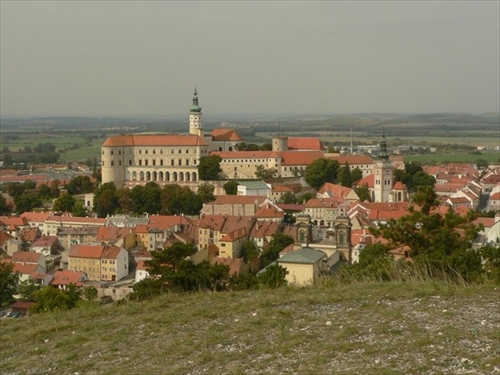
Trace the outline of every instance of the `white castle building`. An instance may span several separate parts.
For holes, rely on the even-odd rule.
[[[189,116],[189,134],[140,134],[112,135],[103,143],[101,151],[102,183],[113,182],[117,188],[143,185],[149,181],[153,181],[160,185],[171,183],[188,186],[192,188],[198,184],[198,164],[201,157],[208,156],[211,151],[233,151],[237,145],[244,141],[235,130],[225,128],[215,129],[208,135],[204,134],[202,122],[202,109],[198,103],[198,95],[195,89]]]

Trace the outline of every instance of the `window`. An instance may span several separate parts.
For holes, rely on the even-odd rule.
[[[114,164],[114,161],[111,161],[111,165],[113,168]]]
[[[129,166],[133,165],[132,164],[132,160],[129,160]]]
[[[120,167],[122,165],[122,161],[120,159],[119,164]]]
[[[157,153],[156,152],[156,150],[153,150],[153,154]]]
[[[111,152],[111,155],[115,154],[114,153],[113,149]]]
[[[142,160],[139,160],[139,166],[142,166]]]
[[[142,150],[140,148],[139,150],[139,154],[142,154]]]
[[[145,162],[145,166],[149,165],[148,164],[148,160],[146,158]]]
[[[152,160],[152,165],[155,166],[156,164],[156,160]]]
[[[160,165],[163,166],[163,159],[160,159]]]
[[[121,155],[121,150],[120,151],[119,149],[118,154]]]
[[[145,154],[148,154],[148,150],[145,150]]]
[[[178,153],[181,154],[182,150],[180,149],[179,148]]]
[[[189,151],[190,150],[186,149],[186,154],[190,153],[189,152]]]

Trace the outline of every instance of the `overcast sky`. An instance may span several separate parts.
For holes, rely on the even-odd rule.
[[[464,112],[479,113],[499,111],[500,27],[498,1],[393,2],[389,1],[323,2],[161,1],[1,1],[0,31],[0,115],[167,116],[187,114],[196,85],[204,115],[219,114],[335,114],[378,112],[420,113],[437,112]]]

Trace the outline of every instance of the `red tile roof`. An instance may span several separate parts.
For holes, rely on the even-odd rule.
[[[52,279],[49,284],[54,286],[63,285],[68,285],[73,284],[77,286],[82,286],[81,280],[84,279],[84,273],[82,272],[66,270],[56,271]]]
[[[58,240],[57,236],[42,236],[36,240],[32,245],[32,247],[52,247]]]
[[[284,212],[276,207],[270,204],[267,204],[262,207],[255,212],[254,216],[257,218],[283,218],[284,216]]]
[[[335,160],[338,161],[341,166],[343,166],[347,163],[349,166],[353,165],[369,165],[373,164],[373,159],[368,156],[360,155],[351,155],[347,156],[328,156],[327,158],[331,160]]]
[[[69,257],[76,258],[85,258],[100,259],[106,246],[98,245],[99,246],[86,245],[72,245],[69,251]]]
[[[105,247],[104,251],[102,252],[101,259],[117,259],[121,250],[121,249],[115,246],[107,246],[109,247]]]
[[[302,137],[288,137],[288,143],[287,141],[288,149],[293,150],[291,149],[300,150],[315,150],[320,151],[324,150],[324,147],[320,139],[321,138],[316,138],[310,137],[312,138]]]
[[[319,151],[305,151],[297,152],[291,151],[281,152],[282,161],[282,165],[287,166],[304,165],[308,165],[315,161],[315,160],[324,158],[324,154]]]
[[[213,141],[242,141],[243,139],[236,131],[232,129],[222,128],[215,128],[217,129],[213,129],[211,133]]]
[[[116,147],[139,146],[206,146],[207,144],[204,140],[197,135],[188,134],[190,135],[163,134],[130,134],[126,135],[113,135],[107,138],[102,147]]]
[[[10,260],[14,263],[25,263],[38,264],[38,263],[42,257],[42,254],[34,252],[20,251],[21,252],[17,252],[12,255],[12,260]]]
[[[17,272],[24,275],[30,275],[36,272],[36,271],[39,266],[38,264],[28,263],[29,264],[19,263],[14,263],[13,272]]]
[[[132,228],[112,227],[99,227],[98,230],[96,238],[97,241],[113,241],[123,237],[132,232]]]

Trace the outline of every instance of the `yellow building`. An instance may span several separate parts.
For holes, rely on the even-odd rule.
[[[101,259],[101,281],[118,281],[128,275],[129,271],[129,254],[125,249],[114,246],[110,246],[105,248],[102,254]]]
[[[68,260],[68,270],[85,272],[89,280],[101,281],[101,258],[103,251],[104,253],[105,246],[100,245],[96,246],[86,245],[72,245],[69,251]]]
[[[302,285],[309,285],[314,283],[319,277],[322,272],[326,270],[326,264],[327,258],[326,254],[322,251],[306,247],[295,251],[287,253],[279,258],[276,263],[287,269],[288,273],[285,277],[289,284]]]

